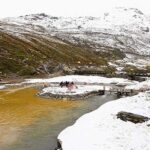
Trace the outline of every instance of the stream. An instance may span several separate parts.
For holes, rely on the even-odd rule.
[[[12,89],[14,90],[1,90],[0,93],[0,150],[54,150],[57,145],[57,137],[60,132],[67,127],[71,125],[81,116],[96,109],[106,102],[117,99],[115,95],[111,95],[107,94],[103,96],[94,96],[85,100],[77,100],[65,101],[58,100],[39,98],[41,97],[36,96],[37,90],[33,88],[26,88],[19,90]]]

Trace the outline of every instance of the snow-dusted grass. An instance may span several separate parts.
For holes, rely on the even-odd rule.
[[[150,122],[140,123],[142,124],[136,124],[129,122],[125,122],[119,119],[117,119],[116,114],[121,111],[125,111],[134,113],[150,117],[150,93],[141,93],[137,95],[132,97],[123,98],[115,101],[109,102],[105,104],[98,109],[90,113],[83,116],[79,119],[76,122],[73,126],[67,128],[63,131],[62,131],[58,137],[59,140],[61,141],[63,150],[149,150],[150,148],[150,127],[147,126]]]

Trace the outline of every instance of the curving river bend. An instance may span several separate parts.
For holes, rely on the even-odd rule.
[[[58,100],[46,99],[41,98],[36,96],[37,90],[34,88],[25,88],[23,89],[15,89],[1,90],[0,93],[0,150],[54,150],[56,146],[56,142],[58,134],[66,127],[73,124],[78,118],[84,114],[96,109],[101,105],[108,101],[116,99],[116,95],[95,96],[86,100],[62,101]]]

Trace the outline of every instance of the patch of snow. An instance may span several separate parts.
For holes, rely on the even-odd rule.
[[[79,83],[91,83],[106,84],[110,84],[114,83],[115,84],[124,82],[128,82],[129,81],[128,79],[118,78],[110,78],[98,76],[90,76],[74,75],[65,75],[67,76],[53,77],[55,78],[45,79],[28,79],[24,82],[27,83],[56,83],[54,82],[59,83],[63,81],[64,83],[65,81]]]
[[[5,88],[7,86],[4,85],[0,85],[0,90]]]
[[[124,88],[128,89],[139,90],[150,90],[150,79],[148,78],[147,80],[133,85],[129,85]]]
[[[51,87],[44,88],[41,93],[43,94],[44,93],[48,93],[60,95],[75,95],[82,94],[86,94],[93,91],[103,90],[103,86],[93,85],[77,85],[77,87],[76,87],[71,90],[70,90],[66,87],[61,87],[63,88],[55,86]],[[110,88],[108,87],[105,89],[107,90]]]
[[[78,119],[74,125],[67,128],[60,133],[58,137],[62,145],[62,149],[65,150],[149,150],[150,146],[150,128],[146,125],[150,124],[150,121],[143,123],[135,124],[131,122],[125,122],[117,118],[116,114],[121,111],[125,111],[145,116],[150,117],[150,93],[146,92],[148,93],[141,93],[135,96],[131,97],[122,98],[118,100],[109,102],[103,105],[98,109],[81,117],[82,118]]]

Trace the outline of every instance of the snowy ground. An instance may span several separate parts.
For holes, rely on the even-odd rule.
[[[61,76],[48,79],[28,79],[24,82],[27,83],[53,83],[58,82],[58,83],[62,81],[67,81],[71,82],[72,81],[78,83],[94,83],[109,84],[126,82],[130,82],[129,81],[128,79],[118,78],[109,78],[98,76],[89,76],[73,75],[68,75],[66,76]]]
[[[150,93],[146,92],[145,93],[141,93],[135,96],[131,97],[122,98],[118,100],[106,103],[98,109],[90,113],[83,116],[79,119],[76,122],[73,126],[67,128],[63,131],[62,131],[58,137],[58,138],[62,144],[62,149],[65,150],[149,150],[150,148],[150,127],[147,126],[150,122],[140,123],[141,124],[136,124],[129,122],[125,122],[119,119],[117,119],[116,114],[121,111],[125,111],[142,115],[149,117],[150,117]]]
[[[27,83],[49,83],[47,88],[44,88],[41,93],[42,94],[48,93],[60,95],[70,95],[85,94],[94,91],[103,90],[104,88],[103,84],[104,86],[105,84],[105,90],[109,90],[110,88],[110,84],[114,84],[118,85],[119,84],[123,84],[128,85],[135,84],[138,82],[129,81],[128,79],[116,78],[109,78],[97,76],[90,76],[72,75],[66,75],[68,76],[63,76],[47,79],[31,79],[24,81]],[[72,82],[72,80],[75,84],[77,88],[73,88],[72,90],[67,89],[69,88],[63,87],[64,88],[59,87],[59,83],[63,81],[64,83],[65,81]],[[50,84],[55,83],[57,83],[53,85],[53,86]]]
[[[56,86],[45,88],[42,90],[42,94],[47,93],[55,94],[60,95],[75,95],[82,94],[86,94],[93,91],[103,90],[103,86],[93,85],[78,85],[77,87],[72,89],[72,90],[67,89],[69,88],[63,87],[63,88]],[[107,87],[107,91],[109,88],[111,87]]]
[[[127,84],[126,89],[141,90],[150,90],[150,78],[146,79],[148,80],[138,83],[137,83],[133,85],[128,85]]]
[[[0,89],[2,89],[6,86],[10,87],[13,86],[20,86],[26,84],[42,84],[47,87],[45,88],[43,88],[41,92],[41,94],[49,93],[59,95],[72,95],[85,94],[89,93],[93,91],[103,90],[105,84],[105,90],[108,90],[112,87],[109,85],[121,85],[119,84],[128,85],[134,85],[139,82],[133,81],[131,81],[127,79],[119,78],[109,78],[98,76],[91,76],[73,75],[65,75],[67,76],[62,76],[46,79],[27,79],[23,82],[15,84],[8,84],[4,86],[0,86]],[[59,85],[60,82],[64,81],[63,82],[67,81],[76,83],[74,88],[70,90],[66,87],[61,88]]]
[[[5,88],[5,85],[0,85],[0,90]]]

